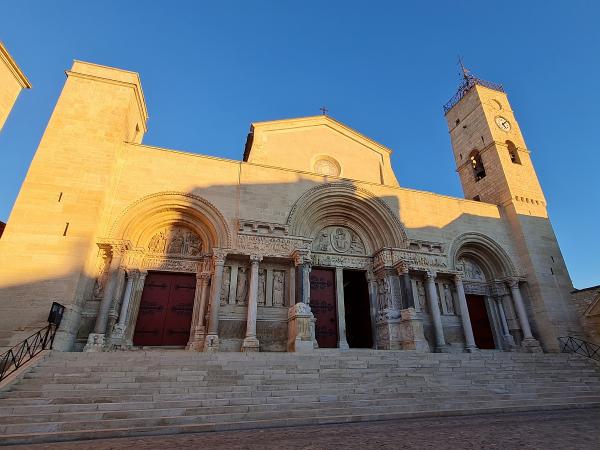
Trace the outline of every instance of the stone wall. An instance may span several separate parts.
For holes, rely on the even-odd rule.
[[[573,291],[571,299],[576,309],[584,331],[587,338],[590,342],[600,345],[600,285]]]

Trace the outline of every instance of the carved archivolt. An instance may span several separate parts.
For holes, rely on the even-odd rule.
[[[465,233],[456,238],[453,242],[449,252],[449,260],[451,263],[451,269],[456,270],[462,270],[462,265],[461,261],[468,260],[473,261],[482,273],[485,280],[491,280],[506,277],[518,276],[514,265],[505,250],[491,238],[479,233]]]
[[[160,192],[143,197],[125,209],[114,223],[109,233],[110,238],[130,240],[135,247],[143,246],[150,241],[156,231],[175,223],[179,226],[185,227],[199,237],[204,247],[203,251],[208,253],[213,247],[226,248],[231,248],[231,234],[225,218],[216,207],[206,200],[194,194],[177,192]]]
[[[384,247],[402,248],[406,246],[406,235],[398,216],[382,200],[366,190],[349,183],[327,183],[310,189],[297,200],[288,216],[287,223],[291,235],[307,237],[314,240],[322,229],[326,227],[344,227],[352,229],[362,237],[366,254],[370,254]]]

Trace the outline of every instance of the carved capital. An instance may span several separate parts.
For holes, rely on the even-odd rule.
[[[127,240],[107,239],[101,239],[96,243],[102,250],[106,251],[110,251],[112,255],[121,255],[128,250],[132,248],[131,242]]]
[[[428,280],[435,280],[437,276],[437,272],[432,270],[429,270],[425,271],[425,279]]]
[[[517,278],[509,278],[505,280],[506,283],[509,288],[512,289],[518,288],[519,284],[519,279]]]
[[[398,275],[402,275],[410,273],[409,272],[409,267],[406,261],[397,261],[394,265],[394,269],[397,271]]]
[[[457,283],[462,283],[463,277],[463,273],[461,272],[459,272],[454,274],[453,278],[456,284]]]
[[[128,277],[133,278],[138,278],[140,274],[140,270],[136,269],[127,269],[126,272]]]
[[[221,249],[213,248],[212,261],[213,265],[216,266],[224,266],[227,254],[227,250]]]
[[[252,254],[254,255],[250,255],[250,260],[251,264],[256,264],[260,263],[263,259],[263,256],[258,254]]]
[[[196,275],[198,280],[198,278],[202,280],[202,282],[208,283],[211,277],[211,275],[210,271],[204,271],[202,272],[201,272]]]
[[[311,252],[307,250],[299,249],[301,250],[294,250],[291,255],[292,258],[294,262],[295,266],[306,265],[311,265],[312,261],[311,256]]]

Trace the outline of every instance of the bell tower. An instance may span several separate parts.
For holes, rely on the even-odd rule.
[[[526,280],[529,312],[533,317],[537,333],[546,349],[558,351],[556,337],[581,334],[579,323],[570,302],[571,281],[547,212],[545,198],[520,128],[502,85],[486,81],[472,75],[461,63],[462,80],[457,92],[444,107],[457,169],[461,182],[465,198],[498,205],[500,210],[499,226],[507,226],[512,243],[521,280]]]
[[[547,217],[546,202],[521,131],[502,85],[485,81],[475,77],[461,65],[463,80],[455,96],[444,106],[457,168],[466,198],[506,206],[511,203],[519,213],[538,216]]]

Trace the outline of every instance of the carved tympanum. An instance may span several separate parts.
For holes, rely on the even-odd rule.
[[[472,281],[480,281],[484,282],[486,281],[484,273],[480,266],[476,262],[469,258],[463,257],[458,260],[456,265],[458,269],[464,273],[464,279]]]
[[[359,236],[353,231],[348,228],[340,226],[330,226],[332,227],[327,227],[320,231],[313,242],[312,250],[316,252],[335,253],[339,253],[353,255],[365,255],[365,247]]]
[[[154,253],[171,255],[196,257],[201,255],[203,249],[203,245],[200,237],[188,228],[178,225],[174,225],[163,228],[154,234],[150,240],[147,248],[149,252]]]

